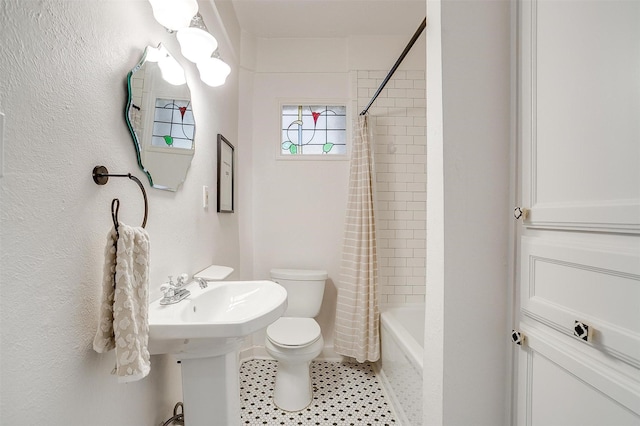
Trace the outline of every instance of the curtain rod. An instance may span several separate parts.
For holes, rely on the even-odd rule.
[[[417,30],[392,68],[387,75],[365,109],[359,115],[365,115],[380,93],[384,88],[389,80],[397,69],[418,38],[424,30],[426,26],[426,16]]]

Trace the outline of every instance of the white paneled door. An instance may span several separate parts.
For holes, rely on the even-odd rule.
[[[593,0],[587,1],[523,0],[518,3],[518,93],[519,203],[524,212],[519,220],[517,272],[518,316],[515,328],[525,337],[516,351],[517,374],[516,423],[523,426],[640,425],[640,0]]]

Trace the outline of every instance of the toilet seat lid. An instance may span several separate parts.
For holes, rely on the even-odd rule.
[[[310,344],[318,340],[321,336],[321,328],[313,318],[282,317],[267,327],[267,338],[276,344],[283,346],[302,346]]]

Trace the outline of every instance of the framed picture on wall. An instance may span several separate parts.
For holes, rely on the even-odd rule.
[[[219,134],[217,136],[217,212],[226,213],[234,213],[234,147],[223,135]]]

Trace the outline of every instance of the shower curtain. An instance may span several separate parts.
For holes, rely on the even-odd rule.
[[[374,207],[374,182],[372,136],[367,115],[360,115],[354,127],[354,141],[350,169],[349,189],[340,277],[337,300],[334,341],[334,349],[339,354],[354,358],[359,362],[375,361],[380,358],[377,255]]]

